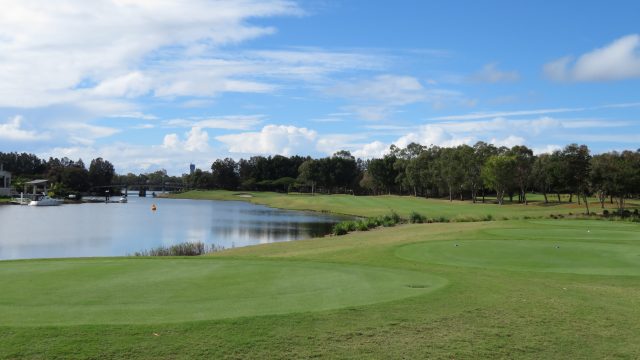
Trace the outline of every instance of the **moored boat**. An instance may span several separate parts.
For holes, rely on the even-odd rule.
[[[39,195],[34,199],[30,201],[28,205],[31,206],[57,206],[62,204],[64,202],[61,200],[52,198],[46,195]]]

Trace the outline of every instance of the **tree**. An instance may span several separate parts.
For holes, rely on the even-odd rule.
[[[525,146],[521,145],[516,145],[510,149],[509,153],[514,156],[516,163],[515,174],[514,172],[515,182],[519,189],[519,197],[520,201],[527,205],[527,201],[526,197],[527,187],[530,182],[530,177],[534,160],[533,151]]]
[[[237,189],[239,182],[238,166],[234,160],[230,158],[226,158],[224,159],[217,159],[211,166],[213,183],[215,188],[220,188],[228,190],[233,190]]]
[[[312,195],[315,195],[315,191],[317,183],[321,176],[319,162],[316,160],[309,159],[301,164],[298,170],[299,174],[298,177],[298,181],[304,184],[311,185]]]
[[[553,181],[551,165],[551,155],[547,154],[541,154],[535,158],[532,166],[531,175],[531,180],[533,187],[542,193],[544,197],[545,204],[548,203],[548,199],[547,195],[551,190],[552,183]]]
[[[115,173],[114,167],[110,162],[99,157],[91,161],[89,168],[89,181],[92,187],[99,187],[110,186]]]
[[[461,190],[464,180],[464,169],[465,165],[459,149],[455,148],[442,148],[439,154],[437,163],[438,165],[438,174],[441,181],[447,189],[449,196],[449,200],[453,201],[453,193],[454,189]]]
[[[489,187],[493,188],[496,192],[498,202],[501,206],[504,201],[504,195],[508,188],[513,185],[514,174],[516,170],[517,161],[514,155],[494,155],[489,158],[482,169],[482,178]]]
[[[398,171],[393,167],[397,159],[395,155],[389,154],[380,159],[371,159],[368,165],[368,172],[378,186],[378,187],[386,189],[390,195],[395,183],[396,179],[398,175]]]
[[[580,202],[580,196],[584,199],[587,214],[589,214],[589,204],[588,200],[589,188],[589,176],[591,168],[591,159],[590,152],[587,146],[585,145],[570,144],[563,149],[562,156],[566,172],[566,176],[570,191],[574,192],[578,197],[578,202]]]

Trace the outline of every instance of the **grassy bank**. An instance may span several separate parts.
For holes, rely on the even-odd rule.
[[[247,201],[272,207],[296,210],[308,210],[366,217],[380,216],[385,215],[393,211],[404,217],[409,217],[412,212],[416,212],[431,218],[442,217],[449,219],[480,219],[490,216],[495,220],[508,219],[521,219],[527,217],[547,217],[552,214],[576,214],[585,212],[584,206],[573,203],[564,202],[560,203],[552,202],[545,204],[542,200],[542,196],[530,195],[532,201],[527,205],[508,202],[502,206],[492,203],[473,203],[469,201],[455,201],[451,202],[447,200],[418,198],[409,196],[368,196],[334,195],[285,194],[268,192],[236,192],[220,190],[212,191],[192,191],[168,196],[175,198],[210,200],[224,200]],[[591,211],[601,212],[600,205],[595,199],[591,199]],[[630,207],[638,207],[638,202],[630,201],[626,204]],[[608,203],[604,206],[610,210],[615,209],[614,205]]]
[[[492,222],[415,224],[358,232],[342,236],[233,249],[198,258],[133,258],[17,261],[0,262],[2,296],[0,306],[0,358],[66,359],[71,358],[189,359],[194,358],[495,358],[639,358],[640,344],[636,341],[640,326],[640,225],[632,223],[570,220],[521,220]]]

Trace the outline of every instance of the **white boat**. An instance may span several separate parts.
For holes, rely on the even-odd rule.
[[[28,205],[31,206],[56,206],[61,205],[63,201],[61,200],[52,198],[46,195],[40,195],[35,198],[35,199],[30,201]]]

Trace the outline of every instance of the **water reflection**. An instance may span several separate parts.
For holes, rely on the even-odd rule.
[[[141,250],[188,241],[199,241],[228,248],[255,244],[308,238],[327,234],[338,218],[326,215],[280,210],[243,202],[227,202],[141,198],[131,197],[128,204],[88,204],[41,208],[22,206],[0,206],[0,259],[38,258],[47,257],[112,256],[126,255]],[[154,202],[159,208],[154,212],[149,210]]]

